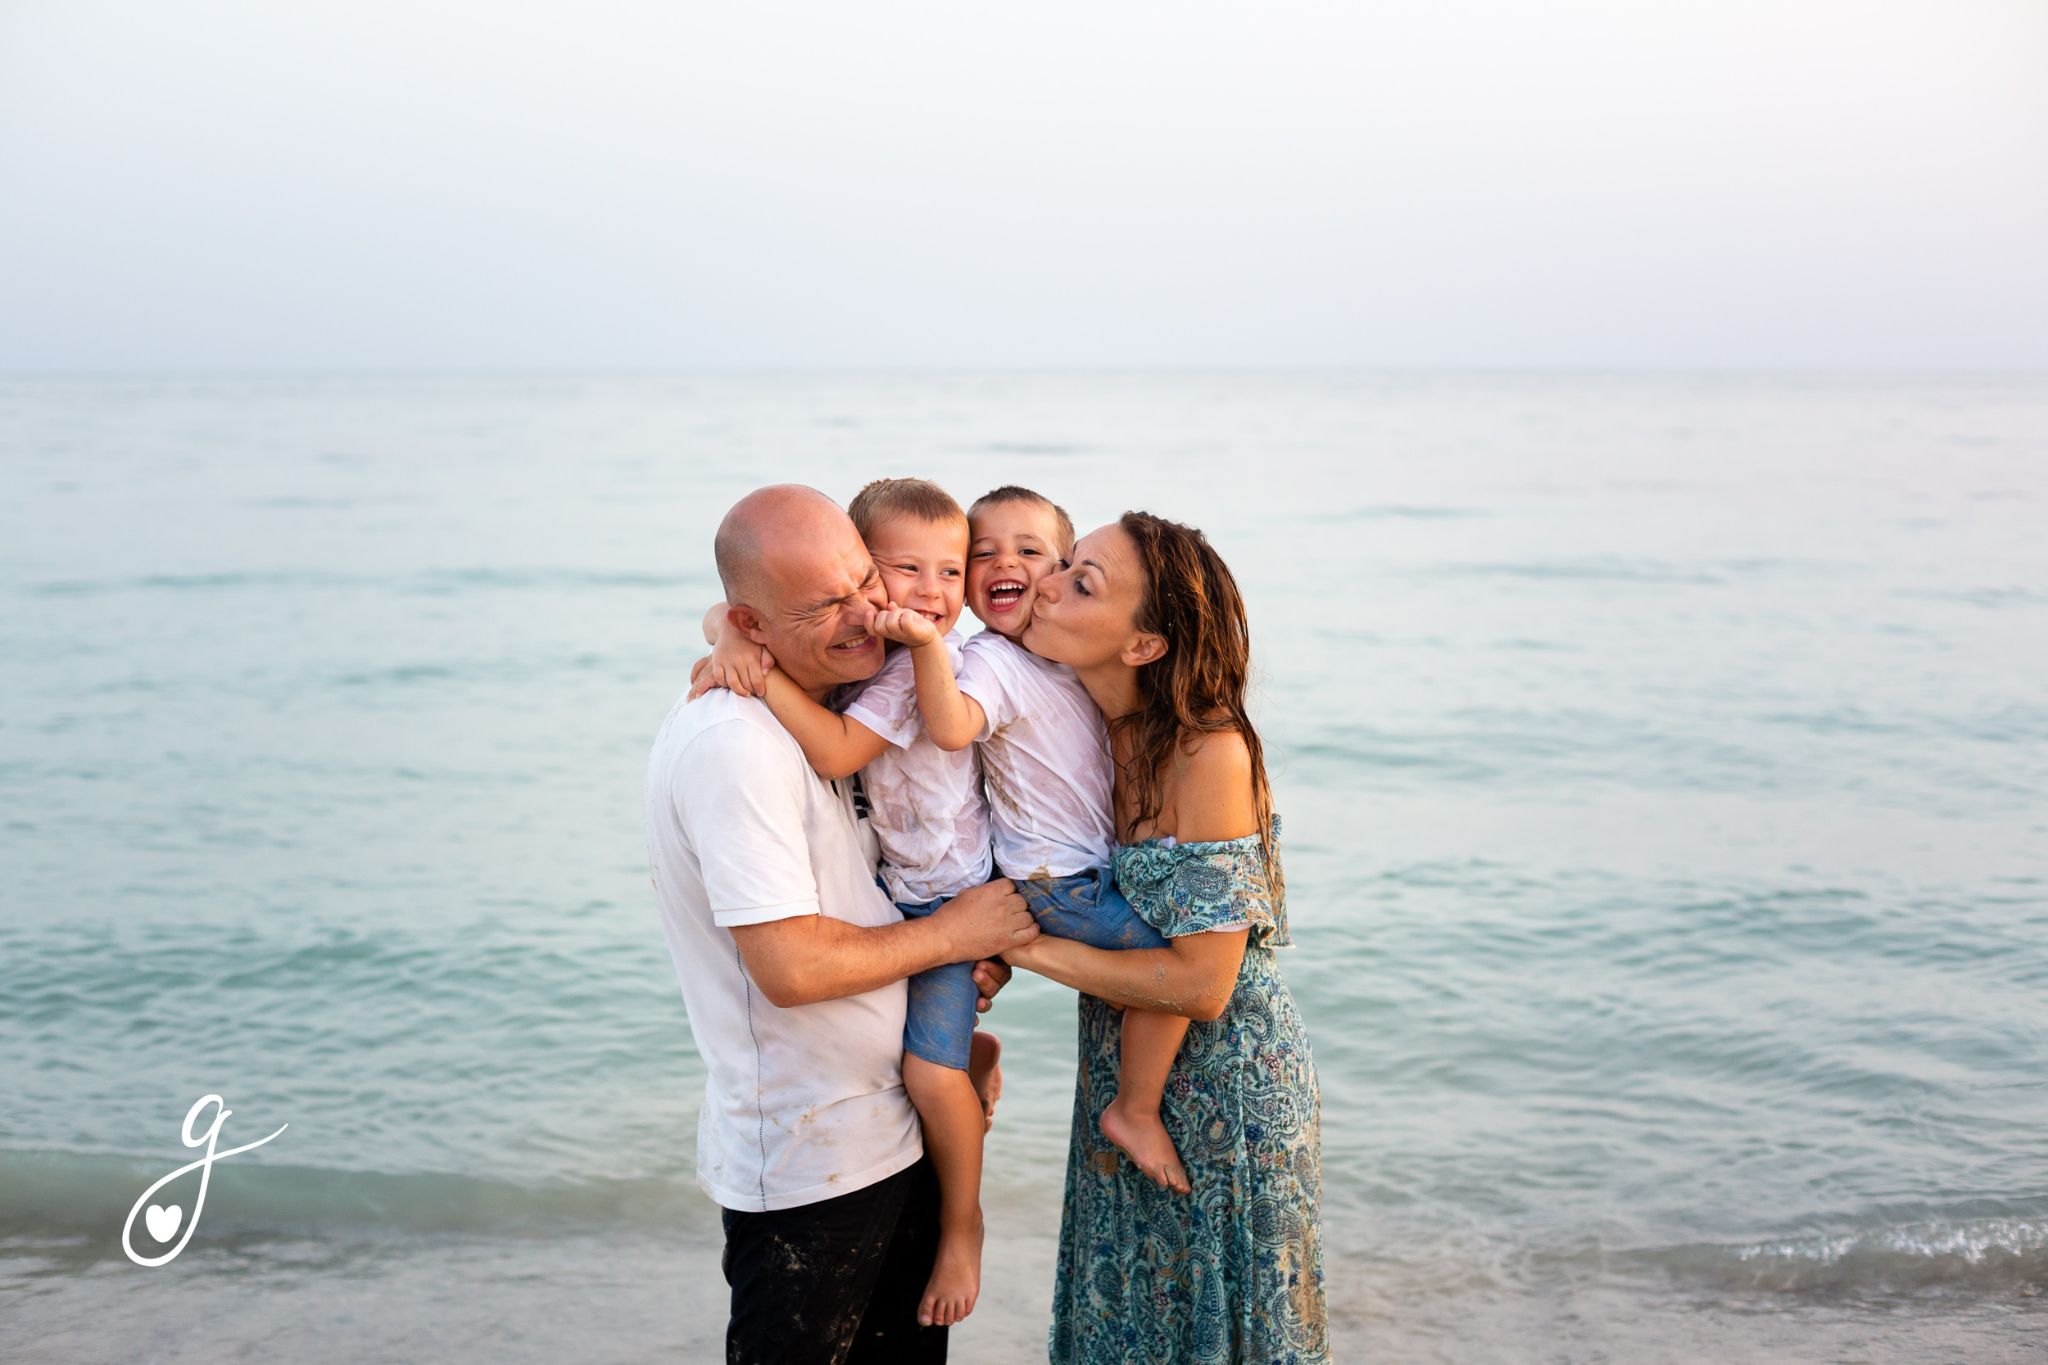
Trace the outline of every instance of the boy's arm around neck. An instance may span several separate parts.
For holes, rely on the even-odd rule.
[[[763,699],[779,723],[795,738],[814,772],[831,781],[854,774],[890,747],[889,742],[860,722],[834,712],[813,699],[778,669],[767,677]]]

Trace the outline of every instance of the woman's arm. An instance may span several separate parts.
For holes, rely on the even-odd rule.
[[[1219,1017],[1233,992],[1248,937],[1248,928],[1208,930],[1171,939],[1164,949],[1103,950],[1046,935],[1005,954],[1005,960],[1115,1004],[1205,1019]],[[1169,772],[1163,795],[1165,808],[1172,811],[1176,837],[1182,842],[1208,842],[1240,838],[1258,831],[1249,751],[1235,730],[1206,734]]]
[[[1214,1020],[1222,1014],[1234,990],[1248,935],[1248,929],[1205,931],[1170,940],[1166,949],[1105,950],[1048,935],[1004,952],[1003,960],[1114,1004],[1204,1020]]]

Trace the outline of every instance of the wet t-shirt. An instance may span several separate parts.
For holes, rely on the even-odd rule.
[[[850,782],[830,783],[814,774],[797,744],[760,701],[720,689],[673,708],[652,750],[646,784],[649,858],[659,909],[696,1045],[708,1071],[697,1133],[697,1179],[717,1204],[740,1211],[768,1211],[805,1205],[863,1188],[913,1164],[922,1153],[921,1131],[900,1077],[907,988],[901,980],[859,995],[785,1008],[774,1005],[750,978],[731,929],[820,913],[867,928],[899,923],[902,917],[874,881],[878,850],[871,830],[854,810]]]
[[[990,880],[991,838],[987,805],[982,796],[979,761],[974,745],[951,753],[937,747],[926,734],[917,702],[912,649],[896,648],[875,677],[860,686],[842,712],[889,742],[891,746],[861,771],[883,857],[882,875],[895,902],[919,904],[960,892]],[[956,675],[962,666],[962,638],[956,630],[944,640]]]
[[[997,867],[1005,877],[1064,876],[1109,865],[1114,846],[1111,810],[1112,769],[1107,732],[1102,716],[1071,668],[1039,657],[1000,634],[987,630],[967,640],[958,674],[959,688],[982,707],[985,719],[978,740]]]

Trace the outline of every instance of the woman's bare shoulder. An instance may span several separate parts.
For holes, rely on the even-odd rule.
[[[1171,796],[1176,837],[1184,842],[1234,839],[1258,832],[1251,754],[1242,734],[1233,729],[1201,733],[1184,751]]]
[[[1181,750],[1183,772],[1199,781],[1207,782],[1222,780],[1241,773],[1248,782],[1251,772],[1251,754],[1242,732],[1234,728],[1195,732],[1184,739]]]

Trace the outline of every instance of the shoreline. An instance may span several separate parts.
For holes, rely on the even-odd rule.
[[[0,1305],[6,1305],[11,1361],[90,1365],[148,1359],[161,1365],[289,1359],[309,1365],[336,1365],[368,1359],[467,1359],[487,1350],[498,1362],[718,1360],[727,1305],[715,1231],[693,1224],[666,1236],[632,1233],[298,1237],[227,1233],[198,1240],[170,1265],[146,1270],[126,1262],[112,1237],[37,1244],[21,1235],[0,1239]],[[1949,1287],[1893,1294],[1702,1291],[1635,1275],[1542,1285],[1418,1278],[1389,1263],[1334,1257],[1328,1268],[1334,1357],[1456,1364],[1478,1358],[1513,1365],[1612,1359],[1693,1364],[1763,1359],[1809,1365],[1854,1358],[1880,1365],[1965,1357],[1977,1365],[2015,1365],[2034,1359],[2048,1323],[2048,1293],[2030,1281],[1996,1292],[1960,1293]],[[964,1365],[1044,1365],[1058,1210],[998,1210],[975,1314],[952,1332],[950,1356]]]

